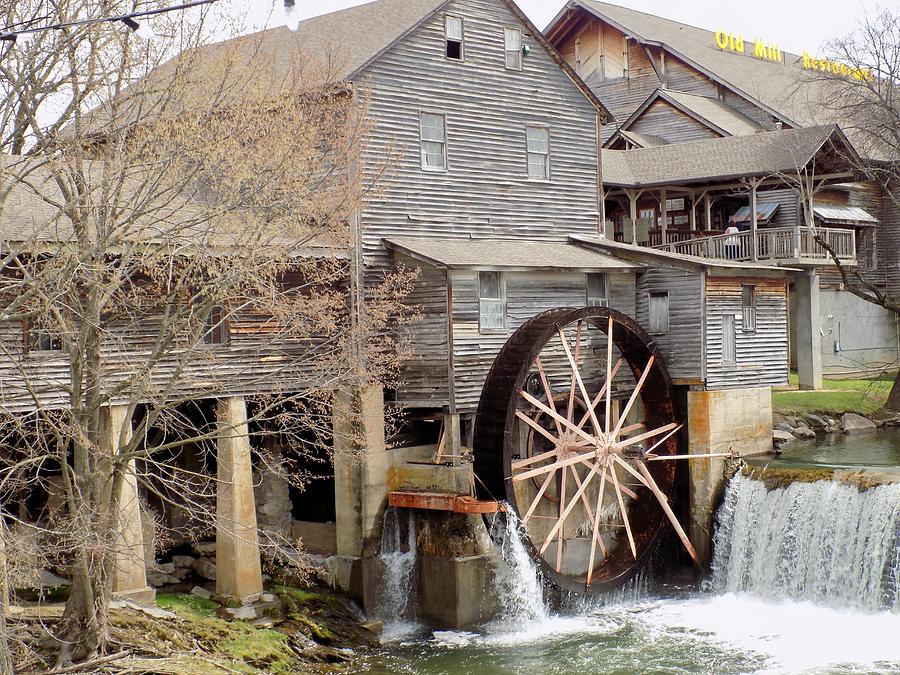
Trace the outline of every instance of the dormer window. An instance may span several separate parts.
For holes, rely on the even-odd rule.
[[[522,34],[521,30],[514,28],[504,28],[504,36],[505,64],[507,69],[522,70],[523,65],[522,42]]]
[[[463,33],[463,22],[462,18],[450,15],[445,15],[445,35],[446,49],[445,54],[448,59],[460,60],[464,60]]]

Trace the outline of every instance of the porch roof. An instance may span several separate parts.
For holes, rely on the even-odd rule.
[[[804,167],[829,143],[842,147],[836,162],[846,166],[849,162],[841,160],[843,154],[855,152],[837,125],[823,126],[765,132],[749,135],[711,139],[630,150],[604,150],[601,154],[603,183],[608,186],[639,188],[673,185],[704,184],[731,181],[749,177],[765,177],[795,174]]]
[[[821,219],[827,224],[844,224],[875,225],[880,221],[876,218],[860,207],[844,205],[837,205],[818,203],[814,203],[813,210],[815,216]]]
[[[451,269],[509,269],[605,271],[624,271],[642,269],[642,265],[632,261],[627,261],[570,243],[493,239],[400,238],[384,239],[385,245],[433,266]]]
[[[774,215],[781,204],[776,203],[766,203],[758,204],[756,210],[758,223],[763,224],[767,223]],[[750,207],[745,205],[740,208],[729,220],[735,223],[740,223],[749,222],[751,219]]]

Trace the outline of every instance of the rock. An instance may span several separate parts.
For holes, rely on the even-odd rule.
[[[824,430],[828,425],[829,427],[828,420],[823,416],[819,415],[810,413],[805,416],[805,420],[809,426],[813,429],[820,429]]]
[[[349,661],[351,657],[347,654],[333,648],[318,645],[304,649],[301,653],[306,660],[322,663],[343,663]]]
[[[202,542],[194,543],[192,547],[195,552],[200,556],[209,555],[214,555],[216,551],[216,544],[213,540],[213,542]]]
[[[266,592],[263,592],[260,597],[260,601],[268,603],[275,602],[276,598],[275,594]]]
[[[216,581],[216,565],[208,559],[204,558],[198,558],[192,565],[191,569],[192,569],[201,577],[211,581]]]
[[[845,413],[841,419],[841,428],[847,433],[855,433],[874,430],[876,426],[874,422],[860,415],[853,413]]]
[[[792,434],[794,427],[786,422],[782,422],[775,425],[774,430],[787,433]]]
[[[773,443],[776,445],[780,445],[794,439],[794,435],[790,432],[778,429],[774,429],[773,432]]]
[[[361,624],[360,625],[363,629],[367,630],[379,636],[382,634],[384,626],[383,622],[374,620],[372,621],[368,621]]]
[[[195,557],[184,555],[176,555],[172,557],[172,563],[178,568],[191,568],[196,559]]]
[[[159,572],[165,574],[171,575],[175,572],[176,566],[172,561],[168,563],[157,563],[154,571]]]
[[[214,593],[200,586],[195,586],[190,590],[190,595],[204,599],[210,599]]]
[[[70,585],[70,581],[54,574],[48,570],[41,570],[39,574],[38,583],[40,588],[56,588]]]
[[[179,583],[179,579],[171,575],[161,572],[155,571],[147,572],[147,578],[148,584],[156,588]]]
[[[261,617],[252,621],[252,625],[259,628],[267,628],[265,629],[274,628],[275,624],[274,620],[268,617]]]
[[[802,423],[793,430],[792,435],[797,438],[804,439],[815,439],[815,432],[807,426]]]
[[[172,575],[182,581],[188,577],[192,574],[192,570],[187,568],[177,568]]]
[[[245,605],[237,608],[225,607],[221,607],[216,610],[216,612],[221,618],[241,620],[251,620],[259,618],[259,615],[256,608],[252,605]]]

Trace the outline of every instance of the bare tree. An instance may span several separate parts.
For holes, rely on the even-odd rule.
[[[59,631],[59,664],[86,659],[106,648],[109,636],[108,612],[118,539],[119,494],[130,471],[156,500],[191,510],[196,521],[214,522],[215,479],[210,472],[184,466],[184,455],[215,443],[228,430],[188,411],[193,402],[237,395],[249,397],[249,422],[257,439],[276,438],[298,457],[329,438],[328,404],[334,389],[373,382],[392,383],[405,348],[391,330],[410,313],[402,303],[412,276],[400,270],[366,292],[366,308],[350,308],[353,274],[352,215],[378,186],[360,184],[354,171],[369,132],[365,105],[334,85],[322,56],[266,51],[254,36],[212,47],[202,13],[198,19],[168,15],[156,27],[165,40],[141,44],[124,27],[101,24],[54,32],[29,45],[6,47],[0,58],[6,96],[0,106],[3,155],[0,176],[0,516],[9,522],[31,524],[16,501],[28,490],[58,491],[61,503],[49,522],[46,551],[67,567],[73,582]],[[115,13],[119,3],[60,0],[54,3],[56,21],[100,11]],[[121,426],[109,429],[111,405],[125,407]],[[282,461],[268,468],[294,479],[293,466]],[[287,57],[295,66],[286,70],[274,61]]]

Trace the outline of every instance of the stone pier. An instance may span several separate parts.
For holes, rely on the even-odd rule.
[[[216,518],[216,593],[220,596],[245,601],[259,594],[263,589],[252,470],[246,403],[244,397],[230,397],[217,400],[217,443],[218,480]]]
[[[823,378],[820,323],[820,302],[819,279],[815,272],[811,270],[803,274],[797,275],[794,285],[794,292],[790,302],[793,306],[791,331],[794,333],[792,342],[796,351],[795,355],[800,389],[813,390],[823,389]]]
[[[146,574],[146,561],[141,511],[134,459],[126,465],[117,498],[118,510],[118,534],[115,546],[115,567],[113,581],[113,593],[115,597],[143,604],[152,604],[155,598],[155,591],[148,586]],[[112,405],[104,408],[101,414],[101,439],[104,451],[114,455],[131,438],[132,428],[127,405]]]
[[[769,387],[759,387],[711,391],[688,391],[689,454],[732,453],[742,456],[754,456],[772,451],[772,420],[771,391]],[[724,490],[725,458],[707,458],[689,461],[690,479],[690,525],[688,534],[702,562],[708,564],[711,559],[715,511]]]
[[[372,576],[373,567],[370,563],[378,551],[382,519],[387,501],[389,460],[385,449],[383,392],[379,386],[365,386],[336,392],[334,396],[333,419],[337,554],[335,569],[335,582],[360,600],[368,610],[373,606],[376,581]]]

